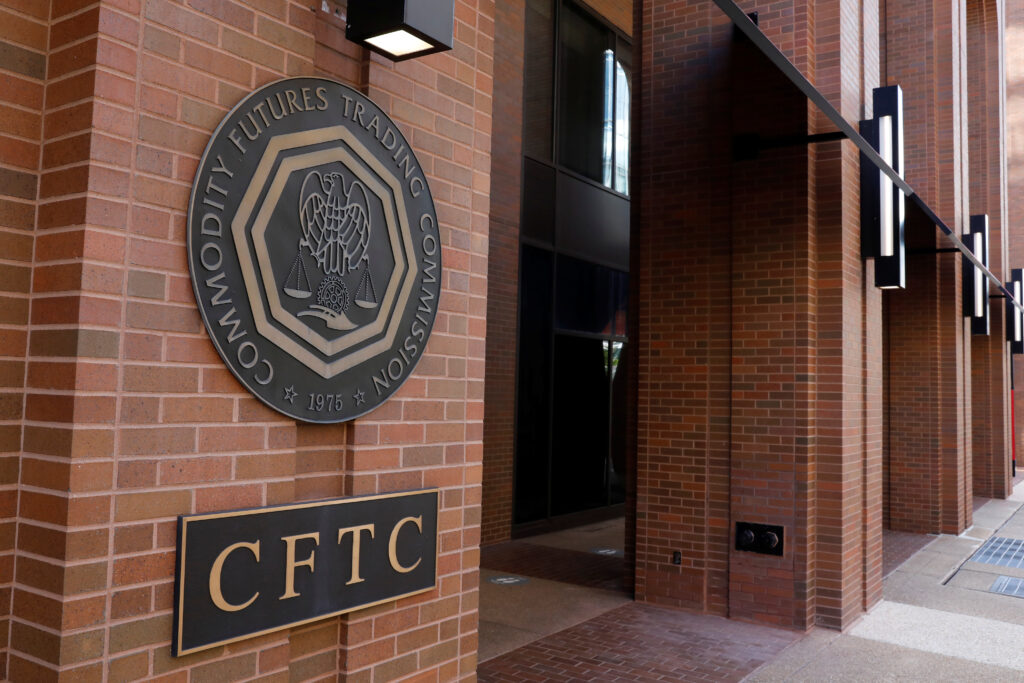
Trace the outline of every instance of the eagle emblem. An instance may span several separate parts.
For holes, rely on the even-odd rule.
[[[303,180],[299,198],[299,221],[301,228],[296,257],[285,283],[284,292],[293,298],[302,299],[312,296],[313,292],[306,269],[304,256],[312,257],[322,277],[316,290],[316,302],[297,315],[321,318],[332,330],[349,330],[357,327],[346,314],[352,299],[360,308],[375,308],[377,304],[370,275],[368,246],[372,230],[367,189],[355,178],[346,186],[341,173],[312,171]],[[355,298],[350,297],[347,281],[353,273],[361,272]]]

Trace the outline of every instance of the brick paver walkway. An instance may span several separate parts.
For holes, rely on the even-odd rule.
[[[800,637],[797,633],[702,615],[698,615],[636,603],[632,603],[483,663],[478,668],[478,681],[500,683],[593,681],[608,682],[678,681],[683,682],[738,681]]]
[[[716,682],[739,681],[801,637],[799,633],[715,617],[632,603],[479,664],[478,679],[482,683],[571,682]],[[623,590],[624,559],[516,541],[482,548],[481,566],[509,573],[611,590]],[[883,567],[886,576],[936,537],[885,530]]]

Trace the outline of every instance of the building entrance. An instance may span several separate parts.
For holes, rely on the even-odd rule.
[[[516,450],[514,523],[519,535],[547,527],[554,519],[623,504],[625,500],[626,316],[628,275],[623,272],[527,245],[522,249]]]
[[[603,516],[620,514],[625,498],[625,423],[629,226],[629,128],[631,49],[627,38],[588,9],[567,0],[531,0],[526,3],[526,41],[524,86],[523,183],[520,243],[518,344],[516,386],[513,536],[528,534]]]

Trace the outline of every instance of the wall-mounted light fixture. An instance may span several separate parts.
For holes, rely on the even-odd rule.
[[[1010,343],[1011,354],[1024,354],[1024,315],[1009,299],[1006,303],[1007,323],[1006,331],[1007,339]],[[1022,296],[1024,292],[1024,269],[1017,268],[1011,270],[1011,281],[1006,283],[1007,288],[1017,302],[1023,302]]]
[[[862,154],[861,163],[861,224],[862,256],[875,259],[875,286],[885,289],[905,288],[905,264],[906,254],[904,238],[905,220],[905,196],[892,180]],[[904,170],[903,98],[900,85],[873,89],[873,107],[875,118],[860,122],[860,133],[902,178]]]
[[[983,270],[972,263],[967,257],[963,255],[963,316],[971,318],[972,333],[976,335],[988,335],[990,330],[989,301],[987,283]],[[990,268],[989,241],[989,223],[987,214],[970,216],[969,232],[962,236],[963,241],[986,267]]]
[[[347,21],[346,36],[348,40],[361,44],[393,61],[401,61],[451,49],[453,45],[454,11],[454,0],[349,0],[347,8]]]

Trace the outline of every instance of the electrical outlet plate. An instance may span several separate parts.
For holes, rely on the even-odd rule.
[[[771,525],[742,522],[736,522],[735,546],[736,550],[776,556],[782,556],[784,552],[784,527],[777,525]]]

